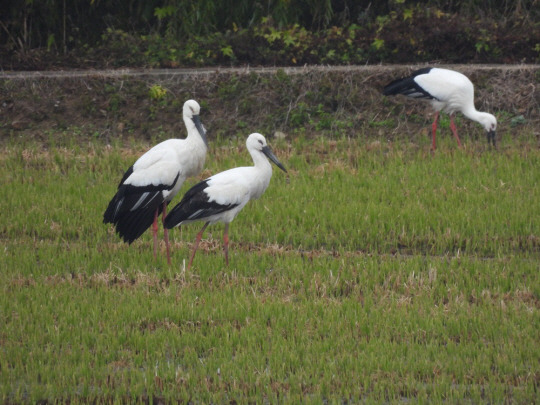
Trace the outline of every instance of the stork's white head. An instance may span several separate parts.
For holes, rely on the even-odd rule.
[[[493,143],[493,146],[495,146],[497,123],[496,117],[491,114],[487,113],[479,113],[478,121],[484,128],[487,132],[487,137],[488,143]]]
[[[479,123],[484,127],[487,132],[494,131],[496,131],[497,126],[497,122],[496,117],[491,114],[487,113],[483,113],[483,114],[479,116]]]
[[[259,133],[253,133],[247,138],[246,145],[248,150],[253,156],[253,152],[261,152],[269,158],[278,167],[285,172],[288,172],[283,165],[279,161],[270,148],[267,144],[265,137]]]
[[[248,149],[259,150],[257,151],[262,151],[263,147],[267,146],[267,143],[265,138],[262,134],[258,133],[253,133],[248,136],[248,137],[246,141],[246,145]]]
[[[183,113],[184,117],[188,118],[192,118],[194,116],[198,116],[200,113],[200,106],[196,100],[190,99],[185,102],[183,108]]]

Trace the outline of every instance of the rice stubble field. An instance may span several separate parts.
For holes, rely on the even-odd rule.
[[[111,227],[102,224],[102,214],[124,170],[152,144],[134,140],[110,144],[76,139],[46,146],[37,142],[6,141],[1,150],[1,208],[0,401],[7,403],[47,401],[54,402],[172,401],[201,403],[246,402],[451,402],[532,403],[539,400],[539,366],[540,152],[534,140],[507,139],[495,151],[482,140],[464,139],[465,149],[458,149],[449,135],[442,138],[434,154],[427,145],[403,141],[388,142],[357,138],[298,137],[282,140],[267,137],[271,146],[291,175],[275,170],[270,186],[260,200],[249,203],[230,226],[230,266],[225,268],[221,241],[222,225],[209,226],[190,272],[184,269],[199,223],[171,232],[173,265],[167,267],[164,244],[159,258],[153,259],[150,231],[130,246],[121,242]],[[251,164],[242,139],[213,141],[202,177],[233,167]],[[188,181],[172,204],[197,180]]]

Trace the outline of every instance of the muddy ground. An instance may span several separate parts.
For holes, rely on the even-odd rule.
[[[202,107],[201,117],[208,130],[210,139],[245,135],[257,131],[264,134],[311,135],[392,138],[403,137],[413,139],[427,135],[432,112],[427,104],[402,98],[389,98],[382,96],[381,91],[385,84],[414,70],[419,66],[377,66],[332,67],[144,70],[60,71],[40,72],[0,72],[0,141],[21,137],[46,141],[66,133],[84,138],[97,138],[109,141],[115,138],[165,139],[169,137],[184,137],[185,131],[181,117],[182,103],[189,98],[197,99]],[[519,136],[526,131],[540,140],[540,65],[453,65],[448,67],[464,72],[475,84],[476,108],[496,114],[499,121],[499,132],[505,136]],[[474,137],[484,136],[478,124],[461,119],[460,125]]]

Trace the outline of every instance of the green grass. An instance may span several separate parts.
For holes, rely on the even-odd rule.
[[[107,147],[99,143],[60,142],[47,148],[32,142],[9,142],[3,145],[1,178],[0,385],[0,402],[106,402],[157,399],[202,402],[369,402],[530,403],[538,401],[539,370],[540,246],[540,152],[533,142],[510,142],[494,151],[470,140],[465,150],[457,150],[451,139],[442,139],[437,153],[431,154],[427,145],[299,138],[288,142],[270,142],[291,175],[275,170],[269,189],[261,199],[250,203],[230,226],[230,267],[225,268],[221,245],[222,224],[209,228],[190,272],[182,266],[201,223],[173,231],[173,266],[169,268],[163,255],[154,261],[149,232],[130,246],[122,243],[100,218],[124,170],[150,145],[137,143]],[[242,140],[213,143],[205,175],[250,162]]]

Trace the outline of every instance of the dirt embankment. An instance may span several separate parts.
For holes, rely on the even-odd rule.
[[[164,138],[184,135],[181,108],[185,99],[194,98],[200,102],[203,109],[201,115],[210,137],[243,136],[255,131],[270,134],[279,131],[288,134],[322,134],[330,136],[383,136],[387,138],[403,136],[414,137],[427,126],[431,110],[423,103],[381,96],[381,89],[389,81],[408,73],[419,66],[355,66],[349,67],[264,68],[76,71],[0,73],[0,140],[20,135],[46,140],[60,132],[74,129],[82,137],[97,137],[107,139],[118,137]],[[501,65],[487,66],[461,65],[448,67],[464,72],[475,84],[477,109],[494,113],[499,118],[499,130],[512,135],[517,126],[540,136],[540,65]],[[478,126],[465,120],[461,123],[477,135],[483,133]]]

